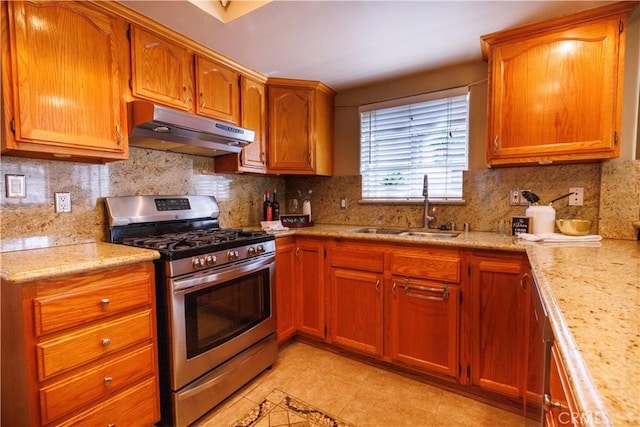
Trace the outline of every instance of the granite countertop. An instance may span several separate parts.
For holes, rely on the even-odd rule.
[[[594,243],[569,244],[535,243],[487,232],[464,232],[454,238],[432,238],[360,233],[353,232],[359,226],[316,225],[278,233],[283,236],[290,235],[355,239],[363,241],[372,241],[453,246],[467,248],[526,252],[556,339],[556,343],[568,373],[570,384],[583,418],[583,425],[640,426],[640,242],[627,240],[604,240]]]
[[[73,245],[33,249],[0,253],[0,278],[8,283],[21,284],[43,279],[47,279],[68,274],[76,274],[103,268],[113,267],[158,259],[160,255],[157,251],[116,244],[98,242]]]

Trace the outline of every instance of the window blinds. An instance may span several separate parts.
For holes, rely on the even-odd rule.
[[[423,175],[428,174],[429,200],[462,200],[462,171],[468,168],[468,91],[466,87],[421,96],[361,107],[361,155],[362,197],[366,200],[422,200]]]

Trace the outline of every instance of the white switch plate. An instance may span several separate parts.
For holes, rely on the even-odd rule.
[[[340,200],[340,209],[342,210],[346,210],[347,208],[347,198],[345,197],[341,197]]]
[[[70,193],[64,192],[54,192],[55,198],[55,213],[67,213],[71,212],[71,200]]]
[[[584,188],[579,188],[575,187],[577,188],[569,188],[569,192],[575,193],[569,197],[569,206],[583,206],[584,200]]]

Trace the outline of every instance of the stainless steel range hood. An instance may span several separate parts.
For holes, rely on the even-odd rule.
[[[243,147],[254,141],[255,132],[211,119],[159,105],[146,101],[133,101],[128,103],[129,145],[145,148],[211,157],[232,153],[239,153]]]

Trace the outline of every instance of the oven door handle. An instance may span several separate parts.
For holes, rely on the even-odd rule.
[[[174,294],[187,293],[219,284],[238,277],[258,271],[273,264],[275,259],[273,254],[263,258],[252,258],[242,263],[238,263],[220,270],[199,276],[176,280],[171,281]]]

